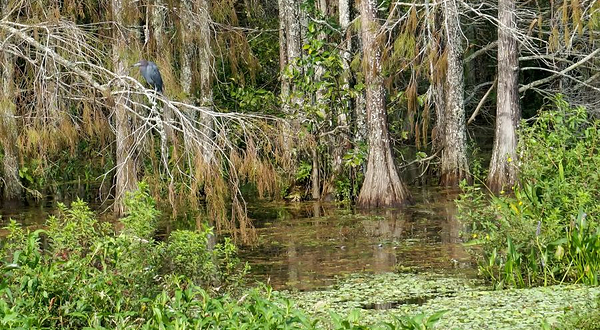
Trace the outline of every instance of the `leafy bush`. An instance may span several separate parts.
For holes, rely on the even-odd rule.
[[[249,269],[247,265],[242,266],[237,256],[235,245],[228,238],[222,243],[215,244],[213,248],[209,246],[209,237],[213,236],[211,228],[207,228],[204,232],[196,232],[185,230],[178,230],[171,233],[166,249],[165,259],[169,266],[171,272],[183,275],[195,283],[205,288],[218,287],[224,287],[231,290],[241,285],[246,274]]]
[[[3,280],[0,286],[0,328],[22,327],[79,328],[94,324],[113,327],[116,319],[127,319],[131,311],[139,307],[144,297],[156,295],[160,288],[156,280],[159,261],[157,257],[160,244],[155,244],[125,233],[115,236],[107,223],[99,223],[84,201],[72,202],[71,209],[61,204],[57,216],[51,216],[47,222],[47,229],[25,234],[26,239],[20,248],[13,246],[11,263],[3,267]],[[9,229],[11,237],[24,230],[12,225]]]
[[[100,225],[95,216],[86,203],[81,200],[77,200],[72,203],[70,209],[62,203],[58,203],[58,214],[50,216],[46,222],[48,235],[52,245],[52,252],[63,255],[63,258],[67,258],[70,254],[75,252],[79,254],[86,253],[94,242],[95,242],[109,230],[110,224],[107,223]]]
[[[160,214],[156,207],[156,203],[150,195],[149,186],[143,182],[139,184],[138,189],[133,192],[128,192],[125,201],[127,216],[120,220],[125,226],[124,232],[130,234],[134,235],[142,239],[150,239],[155,232],[157,227]]]
[[[123,231],[115,235],[109,223],[99,223],[92,211],[81,201],[73,202],[70,209],[60,204],[58,215],[49,217],[46,230],[38,230],[32,233],[18,226],[14,221],[6,228],[9,233],[3,247],[0,287],[0,328],[26,327],[79,328],[88,326],[113,328],[136,319],[149,320],[148,304],[162,295],[171,295],[176,287],[174,283],[186,282],[191,287],[195,278],[210,278],[211,282],[201,283],[206,289],[214,285],[225,285],[232,287],[239,285],[244,274],[237,258],[235,247],[229,240],[210,249],[206,246],[208,231],[204,233],[185,232],[189,240],[182,240],[180,231],[167,243],[154,241],[152,235],[156,229],[158,212],[143,183],[139,190],[128,197],[129,215],[125,218]],[[173,258],[195,257],[194,264],[171,268],[167,274],[163,265]],[[176,250],[185,244],[190,247],[186,250]],[[209,261],[210,269],[202,261]],[[196,266],[204,266],[192,270]]]
[[[27,234],[23,228],[14,220],[10,219],[8,226],[4,228],[9,232],[0,242],[0,256],[10,255],[18,249],[22,248],[27,238]]]
[[[600,164],[600,136],[598,132],[600,121],[589,119],[584,108],[572,108],[558,95],[552,109],[541,111],[536,121],[530,126],[521,125],[519,146],[520,164],[520,183],[511,194],[488,197],[476,186],[469,187],[463,185],[464,192],[458,202],[459,216],[467,225],[473,244],[482,245],[484,258],[480,268],[481,273],[499,286],[506,285],[521,287],[565,282],[580,282],[597,285],[600,272],[600,229],[597,224],[600,213],[600,173],[597,169]]]
[[[251,289],[239,298],[226,294],[214,296],[182,276],[172,275],[152,278],[154,290],[140,290],[140,284],[148,280],[136,274],[127,275],[119,271],[118,263],[132,264],[132,260],[127,260],[129,247],[139,244],[139,240],[128,240],[119,238],[107,238],[93,245],[93,252],[81,258],[74,257],[66,262],[41,252],[39,236],[44,232],[39,230],[29,234],[23,249],[16,252],[13,265],[4,263],[0,271],[0,328],[50,328],[73,329],[89,328],[142,329],[194,328],[245,329],[314,329],[323,327],[337,329],[369,329],[373,327],[359,324],[359,314],[332,317],[331,322],[311,318],[293,306],[292,301],[272,295],[270,290]],[[390,323],[381,327],[388,329],[407,329],[399,320],[394,324]],[[429,328],[436,320],[420,318],[416,320]],[[143,267],[145,271],[152,273],[151,268]]]

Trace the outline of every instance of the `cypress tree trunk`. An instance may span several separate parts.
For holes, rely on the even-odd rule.
[[[195,30],[193,23],[192,13],[194,13],[194,7],[191,0],[182,0],[181,4],[182,6],[181,15],[181,35],[182,33],[181,41],[182,45],[181,60],[181,83],[182,91],[190,100],[192,96],[192,65],[194,58],[194,46],[195,42],[193,37]]]
[[[211,27],[210,8],[208,0],[183,0],[181,13],[182,43],[182,58],[181,85],[183,91],[190,101],[194,99],[194,82],[199,89],[199,104],[209,111],[213,110],[212,76],[212,62],[211,35],[210,31]],[[212,140],[214,136],[214,125],[212,116],[205,113],[195,114],[187,114],[193,120],[198,122],[200,135],[198,138],[203,141],[200,152],[205,163],[210,162],[214,153]],[[195,71],[200,74],[196,77],[192,76]]]
[[[442,29],[442,16],[434,6],[428,2],[426,3],[427,31],[427,35],[430,45],[430,50],[435,56],[428,56],[429,74],[429,81],[430,85],[428,93],[429,102],[433,103],[435,114],[435,125],[432,130],[431,134],[432,144],[432,151],[435,153],[443,151],[445,143],[445,101],[444,78],[445,74],[440,72],[439,63],[442,59],[443,47],[443,41],[440,36]]]
[[[345,151],[345,147],[348,137],[347,130],[342,130],[342,132],[335,135],[335,140],[333,144],[332,157],[332,173],[334,179],[342,170],[342,161]],[[350,66],[352,46],[351,39],[347,36],[341,46],[340,54],[344,70],[347,74],[343,77],[342,88],[345,90],[349,88],[350,84]],[[338,17],[341,30],[346,31],[350,23],[350,4],[349,0],[339,0],[338,7]],[[341,108],[340,111],[337,115],[337,122],[338,126],[348,126],[347,113]],[[347,109],[351,109],[352,105],[349,99],[346,103]]]
[[[338,0],[338,14],[340,27],[342,31],[346,31],[350,24],[350,11],[351,7],[350,0]],[[349,39],[345,41],[346,46],[341,48],[347,51],[351,48]]]
[[[311,150],[312,165],[311,176],[311,195],[312,199],[316,200],[320,199],[320,195],[321,191],[320,188],[319,161],[317,149],[316,147]]]
[[[210,14],[210,6],[208,0],[197,0],[198,4],[199,26],[199,35],[198,54],[199,70],[200,74],[199,81],[201,96],[201,105],[212,111],[213,107],[212,76],[211,68],[213,63],[212,58],[210,25],[211,21]],[[209,163],[212,158],[214,153],[213,146],[214,129],[213,116],[201,112],[199,120],[201,125],[200,130],[203,136],[203,155],[205,163]],[[188,31],[190,34],[194,31]]]
[[[8,200],[17,200],[21,195],[22,190],[19,178],[18,149],[16,143],[18,136],[16,116],[16,106],[14,102],[14,94],[15,90],[13,81],[14,75],[13,59],[7,52],[0,52],[0,72],[1,76],[0,95],[0,140],[2,149],[4,153],[3,162],[3,175],[2,179],[4,187],[4,198]],[[4,2],[2,1],[2,8],[0,8],[3,17],[5,12]],[[0,33],[0,40],[1,38],[3,33]]]
[[[284,0],[285,5],[283,14],[286,22],[286,37],[287,63],[291,70],[295,70],[301,72],[303,68],[297,65],[296,61],[302,57],[302,36],[300,8],[299,7],[300,3],[294,0]],[[292,112],[290,106],[295,109],[301,109],[303,101],[302,97],[298,93],[297,89],[294,85],[290,85],[290,99],[283,102],[289,101],[288,109],[288,113]]]
[[[359,91],[356,96],[354,109],[354,113],[356,125],[355,139],[354,140],[356,146],[366,141],[368,137],[368,130],[369,130],[367,122],[367,111],[366,100],[364,91]]]
[[[279,56],[280,54],[279,62],[280,68],[279,72],[282,74],[286,70],[288,63],[287,40],[287,30],[286,9],[287,0],[278,0],[279,28]],[[282,75],[280,79],[281,79],[281,87],[280,96],[281,100],[285,103],[289,98],[290,94],[290,87],[289,80]]]
[[[441,184],[448,186],[457,186],[460,181],[465,178],[469,178],[467,157],[466,154],[466,127],[465,123],[463,67],[462,59],[463,55],[462,38],[460,26],[458,9],[455,0],[445,1],[442,8],[444,12],[447,47],[447,69],[445,87],[445,108],[443,124],[444,124],[444,137],[445,143],[442,151],[441,164]]]
[[[385,94],[381,72],[381,52],[376,42],[376,37],[379,26],[376,20],[376,3],[372,0],[362,0],[360,5],[361,19],[361,30],[363,46],[363,63],[366,91],[366,99],[367,119],[369,131],[369,153],[367,169],[364,182],[358,200],[358,205],[362,207],[373,207],[398,206],[407,202],[409,198],[409,192],[399,178],[394,161],[391,150],[387,125],[387,112],[385,102]]]
[[[432,77],[431,96],[432,100],[435,104],[434,106],[436,119],[436,123],[434,128],[432,130],[432,152],[441,152],[444,148],[446,142],[445,129],[446,131],[445,122],[445,99],[444,82],[439,80],[444,78],[436,77]],[[441,178],[440,174],[440,183],[442,183]]]
[[[133,123],[133,119],[129,115],[127,109],[129,102],[128,95],[121,94],[115,97],[115,104],[114,117],[116,133],[116,177],[115,200],[114,208],[116,214],[121,215],[124,211],[124,199],[126,192],[133,191],[137,185],[137,169],[134,152]],[[128,64],[123,56],[130,47],[136,42],[136,38],[126,29],[116,29],[113,37],[115,41],[112,53],[113,58],[114,72],[120,76],[127,76],[128,72]],[[124,15],[125,10],[132,8],[125,8],[123,0],[112,0],[112,17],[114,22],[120,26],[127,27],[131,25],[126,17],[131,15]]]
[[[311,180],[311,196],[313,200],[317,200],[321,198],[321,191],[320,168],[319,153],[315,147],[311,152],[312,163]],[[325,88],[322,86],[317,90],[313,100],[317,108],[322,109],[324,113],[326,113]],[[313,78],[313,83],[317,83],[321,81],[323,76],[325,73],[325,68],[321,65],[317,65],[315,69],[315,74]],[[316,8],[323,16],[327,16],[327,4],[325,0],[319,0],[316,4]],[[313,133],[316,146],[318,146],[320,142],[319,135],[319,131]],[[321,33],[317,36],[319,40],[325,42],[327,38],[326,33]]]
[[[320,87],[317,91],[315,96],[316,104],[320,107],[325,106],[325,100],[324,102],[325,92],[325,87]],[[320,82],[325,72],[325,68],[321,65],[317,65],[315,69],[315,74],[313,79],[315,83]],[[317,9],[323,16],[327,17],[327,5],[325,0],[319,0],[316,4]],[[323,32],[318,35],[318,40],[325,42],[328,36]]]
[[[505,189],[510,189],[517,183],[517,126],[521,115],[518,97],[518,44],[514,35],[516,27],[515,0],[499,0],[498,15],[499,19],[498,36],[498,77],[496,125],[494,143],[488,178],[488,186],[492,192],[499,192]]]
[[[297,61],[302,55],[302,35],[300,21],[300,3],[294,0],[278,0],[279,10],[279,25],[280,69],[281,89],[280,93],[281,107],[282,112],[291,117],[290,124],[291,127],[287,126],[282,133],[282,148],[291,154],[291,141],[300,129],[300,120],[294,116],[297,111],[301,109],[303,101],[292,79],[290,79],[288,72],[296,73],[301,73],[303,68],[298,65]],[[318,171],[318,160],[311,155],[313,165],[313,169]],[[313,184],[312,196],[317,196],[318,184]],[[311,183],[319,174],[314,171],[311,174]],[[302,116],[302,111],[297,115]]]
[[[152,29],[152,35],[155,46],[155,52],[162,58],[166,57],[170,47],[167,47],[165,42],[166,38],[165,39],[166,34],[165,30],[166,20],[166,10],[167,12],[166,4],[164,0],[153,0],[151,4],[151,15],[150,22]]]
[[[355,145],[359,145],[365,142],[368,138],[367,110],[366,107],[365,91],[363,90],[357,92],[357,95],[355,99],[355,103],[353,111],[355,126],[354,139]],[[364,42],[363,38],[362,33],[358,33],[356,40],[357,40],[356,45],[355,45],[357,49],[364,49]],[[359,81],[357,79],[356,83],[365,83],[363,76],[363,81]],[[361,12],[360,8],[357,8],[357,11]]]

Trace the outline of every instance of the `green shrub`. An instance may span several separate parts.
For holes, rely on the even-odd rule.
[[[597,285],[600,272],[600,230],[597,223],[600,213],[600,184],[598,168],[600,164],[600,136],[598,132],[600,121],[589,119],[584,108],[572,108],[558,95],[553,108],[542,111],[532,125],[526,126],[524,122],[520,134],[519,148],[520,162],[520,181],[511,194],[488,197],[479,187],[463,185],[463,193],[458,201],[459,216],[466,225],[472,244],[481,245],[484,258],[479,268],[483,275],[500,286],[506,285],[520,287],[565,282],[580,282]]]
[[[121,221],[125,227],[123,231],[125,233],[131,234],[145,240],[151,239],[157,228],[160,213],[156,207],[156,203],[150,195],[149,188],[147,184],[143,182],[139,184],[138,189],[132,192],[128,192],[125,202],[127,213],[126,217],[122,218]]]
[[[22,248],[27,238],[27,235],[24,229],[14,220],[10,219],[8,226],[4,228],[8,231],[7,235],[0,240],[0,253],[1,258],[3,258],[10,255],[18,249]]]
[[[79,254],[86,253],[89,249],[91,245],[110,230],[110,224],[106,223],[100,224],[86,203],[79,199],[71,204],[71,209],[62,203],[58,203],[58,214],[50,216],[46,222],[48,236],[53,252],[57,254],[61,254],[64,258],[68,258],[70,254],[75,253]]]
[[[273,296],[270,289],[251,289],[240,295],[233,296],[226,293],[216,296],[196,285],[184,276],[169,275],[154,277],[153,290],[141,290],[140,285],[148,280],[138,273],[122,273],[120,263],[131,264],[141,262],[140,268],[152,273],[151,269],[141,266],[151,264],[135,257],[129,261],[130,251],[140,248],[140,239],[132,240],[130,236],[102,237],[90,247],[89,253],[81,257],[73,254],[69,260],[64,261],[41,251],[39,236],[45,231],[39,230],[28,234],[22,249],[15,252],[13,264],[3,263],[0,269],[0,329],[21,328],[80,329],[84,328],[137,329],[310,329],[322,328],[343,329],[369,329],[374,327],[361,324],[359,314],[332,317],[331,321],[315,319],[296,309],[290,300]],[[379,326],[386,329],[407,329],[397,322]],[[436,320],[419,318],[411,319],[429,327]],[[189,233],[184,233],[190,237],[197,238]]]
[[[63,208],[58,216],[50,218],[47,231],[40,230],[27,234],[23,245],[15,250],[11,264],[4,263],[0,293],[0,328],[24,327],[29,328],[81,328],[89,325],[92,318],[97,326],[114,327],[115,319],[128,317],[132,310],[139,308],[144,297],[151,297],[160,291],[160,283],[155,280],[157,265],[158,245],[144,244],[138,238],[126,235],[115,236],[106,231],[99,231],[94,228],[103,228],[89,212],[86,205],[79,201],[73,203],[71,209]],[[41,236],[47,237],[49,244],[42,249]],[[67,227],[62,231],[61,226]]]
[[[169,244],[155,241],[152,236],[156,229],[158,212],[144,185],[139,190],[129,195],[126,203],[129,209],[122,232],[115,234],[110,223],[100,223],[84,202],[80,201],[73,202],[70,209],[60,204],[58,215],[48,218],[47,230],[38,230],[32,233],[13,222],[7,227],[9,233],[3,247],[3,261],[0,270],[0,328],[24,327],[29,328],[81,328],[86,326],[115,328],[125,324],[140,325],[151,319],[148,308],[149,304],[162,295],[172,295],[178,284],[198,279],[209,279],[201,283],[207,289],[217,285],[232,287],[240,284],[246,269],[241,269],[234,244],[227,240],[211,249],[206,248],[209,233],[175,232],[173,237],[168,239]],[[167,270],[163,266],[172,257],[177,260],[177,266]]]
[[[242,266],[237,256],[237,249],[227,237],[223,243],[215,244],[213,248],[209,244],[209,239],[212,235],[212,229],[208,227],[203,232],[199,232],[184,230],[178,230],[171,233],[166,249],[165,259],[168,265],[170,272],[183,275],[197,284],[205,288],[226,286],[230,290],[235,286],[240,286],[243,279],[248,270],[248,266]]]

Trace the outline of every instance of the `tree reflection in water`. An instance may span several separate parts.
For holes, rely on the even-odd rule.
[[[464,251],[459,238],[460,226],[455,216],[455,207],[453,201],[456,197],[456,192],[431,188],[412,192],[416,200],[415,205],[402,209],[368,210],[351,210],[315,203],[284,205],[274,205],[276,212],[268,212],[269,204],[250,208],[250,215],[255,221],[259,244],[242,250],[242,258],[248,261],[253,268],[252,273],[262,280],[270,279],[270,283],[276,288],[293,288],[301,290],[309,290],[332,284],[336,276],[358,272],[387,272],[399,269],[414,271],[431,270],[450,271],[459,266],[472,269],[468,254]],[[269,213],[273,216],[268,219],[259,217]]]

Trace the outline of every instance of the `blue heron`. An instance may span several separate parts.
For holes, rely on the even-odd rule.
[[[163,83],[161,75],[157,65],[154,62],[143,59],[133,65],[136,67],[139,67],[141,74],[149,85],[155,90],[160,93],[164,92],[163,91]]]

